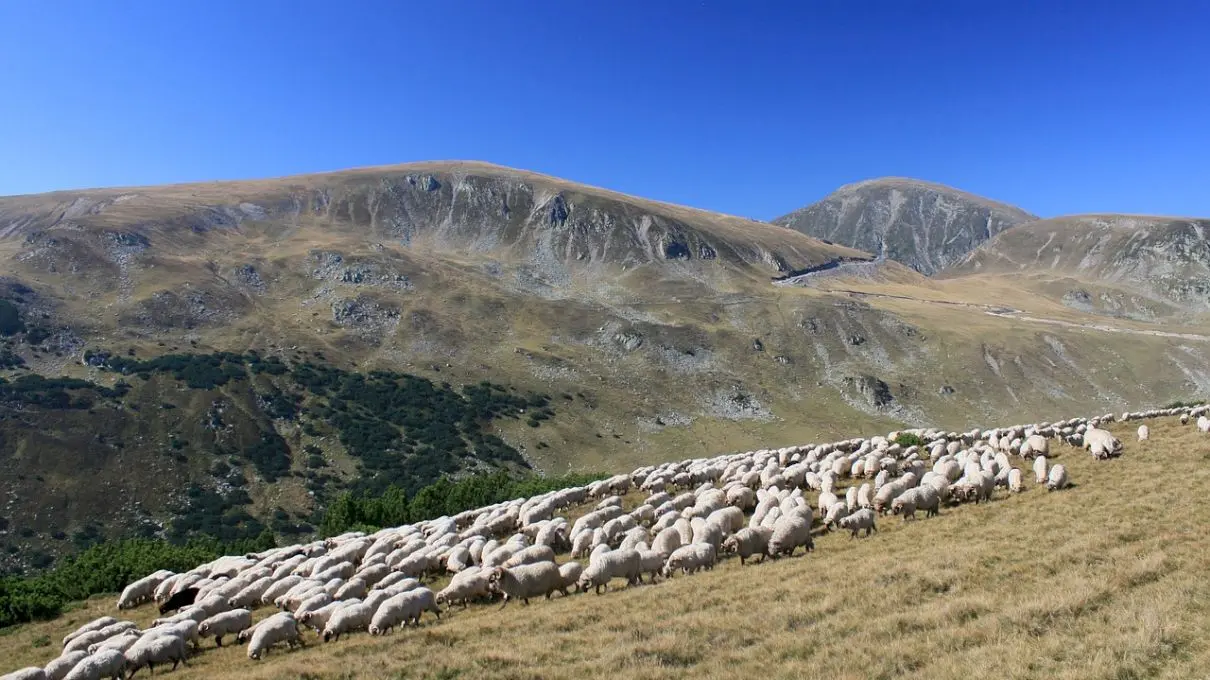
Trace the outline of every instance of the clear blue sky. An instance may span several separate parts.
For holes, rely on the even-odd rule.
[[[926,2],[922,0],[747,2],[456,0],[305,2],[279,0],[134,2],[0,1],[0,195],[70,188],[271,176],[429,159],[478,159],[543,172],[643,196],[765,219],[818,199],[844,182],[899,174],[933,180],[1010,202],[1042,215],[1098,211],[1210,216],[1210,2]]]

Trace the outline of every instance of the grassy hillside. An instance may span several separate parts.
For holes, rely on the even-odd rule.
[[[0,547],[8,563],[38,566],[105,531],[171,534],[175,525],[252,536],[264,525],[284,533],[313,525],[333,489],[423,484],[439,475],[502,467],[558,475],[573,471],[612,472],[666,460],[885,431],[903,424],[948,426],[1038,420],[1051,415],[1132,408],[1210,393],[1206,323],[1110,318],[1067,305],[1012,278],[978,273],[940,281],[780,227],[623,195],[530,173],[473,163],[426,163],[282,179],[86,191],[0,198],[0,377],[15,385],[22,375],[83,380],[98,386],[68,391],[67,403],[41,404],[0,391],[0,464],[14,473],[0,478]],[[504,388],[485,393],[525,400],[525,413],[480,418],[472,429],[454,411],[419,408],[433,428],[409,421],[418,401],[469,402],[484,381]],[[225,355],[279,360],[286,373],[254,372],[250,358],[197,371],[243,370],[248,377],[211,385],[188,370],[139,371],[127,363],[170,362],[173,355]],[[339,374],[334,391],[316,391],[294,373],[308,362]],[[383,395],[377,371],[390,372],[395,396],[367,403],[361,395]],[[105,397],[100,390],[128,389],[120,398]]]
[[[1074,487],[1051,494],[1033,485],[1016,497],[999,491],[991,503],[943,510],[940,517],[905,523],[895,518],[881,519],[878,534],[854,541],[839,533],[820,537],[814,554],[743,567],[732,558],[711,572],[594,596],[576,595],[520,606],[472,606],[382,639],[362,634],[325,646],[308,633],[306,650],[274,653],[258,664],[247,659],[242,648],[213,649],[212,643],[173,678],[480,678],[565,677],[606,672],[620,678],[707,677],[967,678],[973,675],[1013,678],[1199,678],[1209,659],[1210,586],[1202,576],[1203,542],[1198,527],[1210,521],[1210,511],[1194,500],[1210,494],[1210,438],[1171,419],[1151,422],[1152,441],[1134,442],[1135,423],[1110,427],[1127,445],[1123,458],[1099,463],[1080,450],[1059,446],[1055,459],[1069,468]],[[56,653],[57,641],[81,622],[112,610],[113,598],[93,598],[58,620],[0,631],[1,671],[45,662]],[[133,612],[140,623],[154,618],[148,606]]]

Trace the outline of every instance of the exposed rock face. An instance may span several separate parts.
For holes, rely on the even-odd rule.
[[[943,273],[945,277],[972,274],[1041,273],[1112,286],[1113,291],[1099,291],[1072,284],[1058,294],[1066,305],[1082,311],[1097,311],[1116,316],[1149,316],[1128,311],[1140,308],[1149,300],[1196,311],[1210,310],[1210,220],[1118,215],[1085,215],[1041,220],[1004,232]],[[1123,290],[1139,295],[1142,299],[1132,300],[1122,294]]]
[[[1022,210],[940,185],[906,179],[887,178],[848,184],[820,201],[777,219],[773,222],[812,236],[869,252],[897,261],[927,275],[931,275],[963,257],[993,236],[1010,227],[1038,219]]]

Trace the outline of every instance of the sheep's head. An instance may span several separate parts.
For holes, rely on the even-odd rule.
[[[731,535],[726,538],[722,545],[723,552],[730,554],[738,551],[738,537],[735,535]]]
[[[210,628],[210,623],[206,622],[202,622],[198,627],[198,631],[199,635],[204,636],[208,635]],[[305,621],[306,617],[304,616],[303,620]]]

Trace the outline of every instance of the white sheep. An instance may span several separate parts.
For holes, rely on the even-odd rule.
[[[338,641],[341,634],[369,629],[378,608],[374,607],[369,602],[356,602],[339,607],[331,614],[323,628],[322,635],[323,642]]]
[[[554,562],[556,557],[553,549],[545,545],[533,545],[522,549],[514,553],[499,566],[510,568],[524,564],[530,564],[543,561]]]
[[[636,585],[640,579],[641,561],[639,553],[634,550],[613,550],[600,555],[584,569],[578,582],[579,589],[586,592],[591,588],[598,594],[602,593],[602,588],[608,589],[608,582],[614,578],[626,578],[629,585]]]
[[[583,565],[575,561],[570,561],[558,566],[560,584],[557,588],[563,596],[568,596],[568,589],[578,590],[578,582],[583,570]]]
[[[461,603],[465,609],[470,600],[481,597],[488,597],[490,593],[489,579],[491,571],[476,567],[470,567],[455,574],[447,586],[436,595],[436,602],[452,607],[454,603]]]
[[[83,634],[100,630],[106,627],[120,622],[119,620],[111,616],[102,616],[83,625],[78,628],[64,637],[62,643],[64,648],[75,638]]]
[[[1034,460],[1033,469],[1035,476],[1035,482],[1038,484],[1045,484],[1048,477],[1048,461],[1046,456],[1039,456]]]
[[[281,612],[264,620],[257,625],[251,635],[247,653],[249,658],[253,660],[259,660],[273,645],[284,642],[291,648],[304,644],[297,626],[297,622],[293,615],[288,612]]]
[[[198,623],[198,635],[203,638],[214,636],[217,647],[222,647],[221,640],[224,635],[237,634],[252,625],[252,612],[247,609],[236,609],[217,614]]]
[[[860,530],[864,529],[867,537],[873,532],[877,531],[875,520],[876,515],[872,509],[867,509],[863,508],[854,513],[847,516],[840,521],[840,527],[851,531],[851,538],[856,538]]]
[[[1023,491],[1022,478],[1022,474],[1020,469],[1014,467],[1009,470],[1008,477],[1008,485],[1010,493],[1019,493]]]
[[[1144,441],[1149,439],[1149,427],[1146,425],[1140,425],[1137,431],[1137,437],[1139,441]]]
[[[701,569],[712,569],[717,559],[717,552],[714,546],[708,543],[698,544],[690,544],[680,547],[671,554],[666,562],[662,574],[670,579],[678,569],[686,574],[694,573]]]
[[[489,580],[491,592],[503,594],[505,606],[511,599],[520,599],[523,604],[528,604],[528,599],[540,596],[549,598],[552,592],[557,589],[561,581],[558,567],[552,562],[539,562],[512,568],[497,567],[490,571]]]
[[[422,611],[433,611],[440,618],[440,610],[437,605],[434,593],[429,588],[422,588],[402,593],[383,602],[373,614],[368,629],[371,635],[384,635],[399,625],[405,625],[409,622],[414,622],[418,625]]]
[[[768,556],[769,540],[772,536],[773,530],[769,528],[759,527],[755,528],[744,528],[727,538],[722,545],[724,552],[738,554],[742,566],[748,558],[760,554],[762,563]]]
[[[68,673],[64,676],[63,680],[99,680],[103,678],[122,679],[127,666],[126,658],[122,652],[110,649],[89,656],[81,661]]]
[[[180,664],[187,665],[187,652],[186,641],[182,638],[175,635],[156,635],[142,640],[126,651],[124,655],[129,678],[133,677],[136,672],[144,666],[148,667],[150,673],[154,674],[154,667],[158,664],[165,664],[171,661],[173,671]]]
[[[1061,464],[1056,464],[1050,471],[1047,481],[1047,487],[1048,491],[1060,490],[1066,488],[1069,484],[1069,479],[1065,467]]]
[[[79,663],[88,656],[87,652],[77,650],[73,652],[63,654],[59,657],[47,664],[45,668],[45,673],[48,680],[61,680]]]
[[[111,637],[100,643],[90,645],[87,651],[89,655],[95,654],[102,650],[111,649],[123,652],[135,643],[142,635],[141,631],[135,630],[128,630]]]

